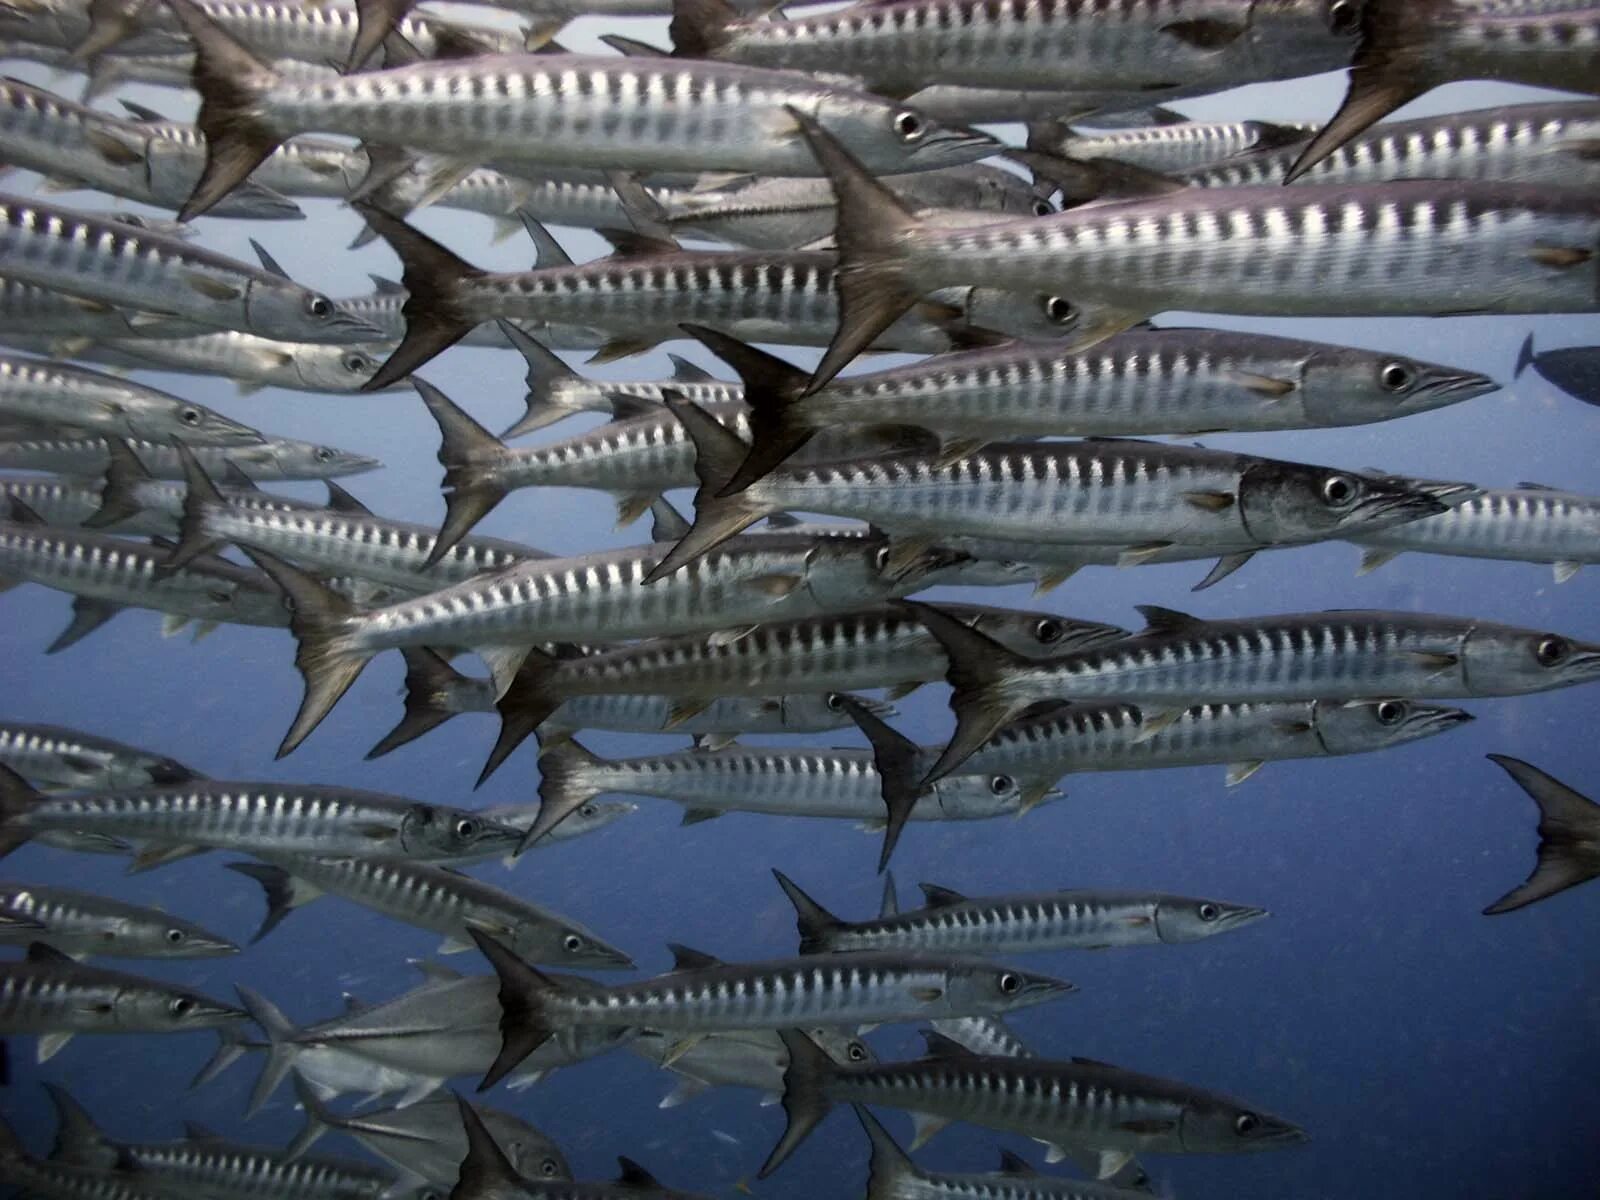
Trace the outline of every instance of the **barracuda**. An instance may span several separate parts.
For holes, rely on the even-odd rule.
[[[206,327],[189,322],[151,318],[147,314],[126,312],[107,304],[0,276],[0,337],[16,348],[60,356],[67,352],[77,353],[96,340],[179,337],[210,332]]]
[[[1509,106],[1385,123],[1354,137],[1296,179],[1296,184],[1354,184],[1406,179],[1460,179],[1590,190],[1600,186],[1600,163],[1591,150],[1600,135],[1600,102],[1558,102]],[[1292,147],[1260,150],[1201,170],[1183,173],[1178,178],[1192,186],[1234,188],[1283,184],[1299,150]]]
[[[1590,94],[1600,93],[1600,4],[1471,5],[1451,0],[1363,0],[1358,19],[1361,44],[1352,61],[1346,96],[1337,113],[1307,146],[1290,171],[1287,179],[1294,181],[1381,118],[1436,87],[1456,80],[1489,79]]]
[[[907,604],[908,610],[920,613],[950,655],[956,732],[930,777],[935,778],[961,764],[999,727],[1038,700],[1115,698],[1140,705],[1152,735],[1197,699],[1212,703],[1305,699],[1338,700],[1387,695],[1415,699],[1517,695],[1570,686],[1600,678],[1600,645],[1475,619],[1414,613],[1352,610],[1209,621],[1156,606],[1140,607],[1148,623],[1144,632],[1112,646],[1065,655],[1052,661],[1022,658],[929,605]]]
[[[495,675],[497,691],[502,693],[522,661],[521,648],[540,642],[627,639],[724,628],[852,609],[917,590],[938,570],[963,557],[933,549],[900,571],[888,572],[889,547],[874,539],[796,536],[777,533],[735,541],[662,585],[647,585],[646,577],[670,550],[659,544],[532,562],[409,601],[357,614],[348,602],[303,573],[256,550],[251,556],[287,591],[292,609],[291,626],[298,643],[296,663],[307,685],[304,700],[279,750],[282,756],[299,744],[342,696],[372,657],[385,649],[433,646],[478,646]]]
[[[333,343],[355,342],[374,336],[376,331],[344,311],[327,298],[274,273],[173,238],[70,209],[0,193],[0,254],[7,278],[73,294],[93,302],[288,340]]]
[[[200,175],[198,160],[188,181],[174,181],[158,163],[166,147],[154,129],[112,117],[11,79],[0,80],[0,136],[5,140],[7,165],[40,172],[52,180],[87,187],[160,208],[175,209],[181,205]],[[297,219],[305,216],[293,202],[273,191],[265,178],[244,183],[214,210],[216,216],[258,219]]]
[[[492,933],[529,961],[592,969],[632,969],[633,961],[583,926],[493,886],[450,869],[398,859],[288,855],[257,851],[263,863],[230,863],[228,868],[254,879],[264,889],[268,911],[251,942],[259,941],[293,911],[326,894],[335,895],[407,924],[446,935],[440,953],[452,953],[472,949],[466,930],[474,927]]]
[[[297,133],[319,131],[439,153],[470,167],[515,145],[537,145],[541,160],[559,166],[593,166],[608,170],[714,170],[812,174],[817,171],[799,139],[791,108],[811,114],[843,139],[874,169],[912,171],[974,161],[990,154],[995,140],[965,128],[942,126],[891,100],[818,82],[803,73],[766,71],[720,64],[566,55],[504,55],[406,66],[304,87],[287,85],[188,0],[167,0],[197,47],[196,86],[202,95],[198,120],[210,147],[207,171],[181,215],[197,216],[244,178],[276,144]]]
[[[822,907],[780,871],[773,874],[796,910],[801,954],[867,951],[924,954],[1011,954],[1062,949],[1094,949],[1193,942],[1246,926],[1268,915],[1263,908],[1165,894],[1080,890],[969,898],[948,888],[923,883],[927,907],[862,922],[844,922]]]
[[[668,1033],[693,1034],[820,1024],[834,1026],[1011,1011],[1048,1002],[1074,990],[1071,984],[971,959],[865,954],[727,964],[688,947],[674,946],[675,970],[658,978],[603,987],[572,988],[570,979],[539,973],[491,937],[473,930],[474,938],[499,977],[503,1047],[482,1086],[491,1086],[559,1029],[642,1025]]]
[[[1397,699],[1372,700],[1271,702],[1195,705],[1158,729],[1147,728],[1140,709],[1128,704],[1061,706],[1003,728],[962,765],[965,772],[1004,771],[1036,779],[1076,772],[1140,770],[1226,763],[1228,786],[1241,784],[1268,762],[1366,753],[1431,737],[1473,720],[1462,710]]]
[[[77,789],[106,789],[181,782],[199,777],[197,773],[176,760],[101,737],[53,725],[7,722],[0,723],[0,763],[27,779],[47,785]]]
[[[847,73],[888,94],[909,94],[931,84],[1029,88],[1133,89],[1170,86],[1173,80],[1200,91],[1337,69],[1348,64],[1355,49],[1359,5],[1338,0],[1281,0],[1243,4],[1217,0],[1139,0],[991,3],[974,0],[905,0],[778,21],[744,17],[723,0],[678,0],[671,29],[676,54],[769,67]]]
[[[1027,149],[1079,160],[1107,159],[1163,174],[1182,174],[1217,167],[1239,156],[1301,143],[1314,133],[1314,127],[1252,120],[1232,121],[1190,121],[1180,117],[1145,128],[1106,130],[1078,126],[1070,122],[1052,121],[1029,123]]]
[[[239,946],[199,926],[158,910],[123,903],[87,893],[49,886],[9,882],[0,885],[0,915],[32,923],[36,928],[0,932],[0,941],[12,946],[41,941],[71,958],[101,957],[172,959],[209,958],[237,954]]]
[[[178,434],[197,445],[227,446],[265,442],[261,433],[199,404],[127,380],[76,367],[0,354],[0,415],[103,435],[165,440]]]
[[[1474,398],[1495,389],[1496,383],[1480,374],[1385,353],[1257,334],[1193,329],[1132,330],[1082,352],[1027,342],[946,355],[912,365],[839,379],[808,395],[809,375],[782,360],[711,329],[686,325],[685,329],[731,365],[745,382],[743,397],[754,413],[733,433],[752,443],[748,458],[728,487],[738,491],[828,430],[838,436],[861,420],[926,428],[944,435],[946,456],[1006,438],[1167,434],[1324,428],[1398,418]]]
[[[0,1121],[0,1181],[26,1195],[57,1197],[61,1200],[166,1200],[169,1194],[157,1185],[141,1183],[130,1174],[100,1167],[77,1167],[33,1157],[23,1149],[8,1125]]]
[[[913,453],[880,460],[860,459],[835,465],[781,468],[737,490],[748,456],[747,445],[693,404],[669,397],[668,405],[684,424],[696,447],[695,524],[648,578],[660,580],[766,515],[790,509],[856,518],[903,538],[911,552],[937,538],[970,537],[1131,546],[1130,561],[1182,544],[1185,548],[1224,547],[1227,551],[1316,542],[1357,529],[1382,528],[1443,511],[1440,501],[1387,479],[1226,452],[1135,441],[1056,443],[1001,442],[953,457]]]
[[[956,120],[974,124],[1022,122],[1068,118],[1092,118],[1101,122],[1133,112],[1142,116],[1147,105],[1182,98],[1186,91],[1177,85],[1155,88],[1120,87],[1066,90],[965,86],[940,84],[917,90],[910,99],[924,115],[940,120]]]
[[[1585,564],[1600,561],[1600,498],[1531,485],[1509,490],[1488,490],[1438,515],[1395,529],[1354,539],[1364,548],[1360,573],[1367,574],[1402,553],[1413,552],[1551,564],[1557,584],[1570,580]]]
[[[330,786],[198,780],[186,783],[61,796],[42,796],[6,768],[0,770],[0,851],[8,853],[39,832],[62,829],[104,833],[145,841],[147,849],[181,846],[250,851],[407,858],[442,861],[474,853],[511,849],[522,838],[522,831],[463,809],[417,802],[389,795]]]
[[[1110,1176],[1134,1153],[1238,1153],[1276,1149],[1304,1142],[1307,1136],[1292,1124],[1225,1095],[1088,1060],[1053,1061],[1035,1058],[981,1058],[937,1034],[926,1035],[930,1055],[917,1061],[874,1065],[836,1066],[802,1034],[785,1030],[781,1035],[791,1054],[784,1103],[789,1125],[761,1171],[762,1178],[776,1170],[837,1103],[873,1104],[912,1110],[939,1126],[958,1120],[1031,1137],[1066,1152],[1077,1150],[1100,1154],[1099,1175]]]
[[[274,436],[258,444],[193,447],[192,453],[211,472],[226,473],[230,463],[251,479],[259,481],[325,479],[363,473],[382,466],[378,460],[329,447]],[[0,468],[51,472],[80,477],[102,476],[112,465],[111,443],[105,438],[77,436],[0,442]],[[157,479],[181,480],[182,466],[176,448],[166,443],[124,438],[146,472]]]
[[[1581,191],[1465,181],[1410,181],[1294,188],[1183,189],[1148,199],[1086,206],[1045,218],[951,230],[914,218],[838,144],[812,123],[803,131],[827,169],[840,198],[839,285],[846,319],[814,376],[813,391],[828,381],[886,326],[929,290],[956,285],[991,286],[1003,280],[1016,291],[1057,292],[1067,280],[1070,298],[1083,312],[1076,329],[1084,340],[1118,331],[1163,311],[1302,316],[1432,316],[1465,313],[1593,312],[1600,308],[1600,197]]]
[[[665,1034],[648,1031],[630,1043],[629,1049],[679,1077],[679,1081],[656,1107],[663,1109],[678,1107],[716,1087],[727,1086],[759,1090],[763,1107],[777,1103],[782,1087],[782,1077],[788,1063],[787,1053],[775,1031],[748,1030],[707,1035],[684,1049],[680,1040]],[[837,1063],[876,1061],[865,1041],[837,1031],[815,1026],[805,1032]]]

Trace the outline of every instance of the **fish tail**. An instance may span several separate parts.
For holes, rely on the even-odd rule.
[[[484,274],[433,239],[372,204],[363,202],[352,204],[372,228],[387,242],[403,264],[402,283],[408,295],[401,312],[407,324],[402,342],[361,390],[380,391],[405,377],[462,338],[478,323],[461,309],[457,295],[459,284]]]
[[[903,239],[918,229],[920,224],[899,199],[816,122],[791,110],[816,159],[832,184],[837,206],[836,233],[838,260],[836,283],[840,308],[839,326],[809,385],[808,392],[819,390],[917,302],[920,293],[906,278]]]
[[[739,10],[725,0],[673,0],[668,33],[673,47],[673,57],[699,59],[711,57],[729,41],[730,28],[744,18]]]
[[[541,429],[579,410],[559,399],[560,386],[579,380],[579,376],[561,359],[541,342],[510,321],[500,320],[497,325],[507,340],[526,360],[526,412],[500,435],[502,440],[510,440]]]
[[[350,647],[347,633],[357,614],[349,601],[310,575],[264,552],[247,548],[243,552],[285,592],[291,610],[290,628],[297,641],[296,665],[304,680],[304,692],[301,704],[276,754],[280,758],[293,751],[320,723],[364,669],[373,652]]]
[[[645,583],[654,583],[707,553],[774,510],[747,490],[724,498],[720,494],[744,461],[748,449],[738,437],[700,407],[671,389],[663,389],[663,396],[674,415],[679,419],[695,448],[695,469],[699,484],[695,497],[695,518],[690,530],[645,577]]]
[[[298,880],[280,867],[264,863],[250,862],[233,862],[224,865],[229,869],[253,879],[262,886],[267,906],[262,923],[252,938],[250,944],[259,942],[296,908],[302,906],[320,894],[315,888]]]
[[[222,1026],[215,1030],[219,1043],[217,1049],[191,1080],[188,1087],[192,1090],[201,1087],[216,1078],[243,1055],[252,1046],[234,1026]]]
[[[475,785],[480,787],[531,734],[562,705],[564,698],[556,688],[560,675],[560,661],[554,656],[531,646],[509,685],[496,702],[496,709],[500,717],[500,732]]]
[[[56,1111],[57,1131],[50,1157],[75,1165],[112,1167],[118,1164],[118,1151],[84,1108],[64,1087],[46,1081],[44,1086]]]
[[[285,140],[286,134],[261,116],[259,99],[279,82],[276,73],[209,18],[190,0],[165,0],[196,47],[192,81],[202,101],[195,121],[206,138],[206,163],[199,179],[177,216],[184,222],[209,210],[241,182]]]
[[[871,744],[875,765],[880,777],[881,794],[887,810],[885,834],[878,864],[879,874],[884,872],[918,798],[925,789],[919,781],[918,769],[922,760],[919,747],[884,721],[852,695],[840,694],[847,713]]]
[[[863,1105],[852,1105],[855,1113],[869,1139],[871,1149],[867,1190],[867,1200],[893,1200],[904,1193],[906,1183],[920,1176],[913,1162],[888,1131]]]
[[[80,68],[98,60],[104,53],[126,40],[138,28],[138,18],[142,15],[141,6],[120,4],[102,4],[88,3],[85,7],[89,25],[84,37],[70,49],[69,62]]]
[[[31,831],[19,827],[18,821],[27,814],[43,799],[43,795],[10,768],[0,765],[0,859],[27,842],[33,835]]]
[[[530,847],[568,816],[604,790],[592,782],[589,775],[591,769],[600,765],[600,760],[574,739],[570,739],[541,754],[538,763],[541,776],[539,788],[540,808],[537,816],[518,849],[518,854]]]
[[[1485,915],[1496,915],[1525,907],[1600,875],[1600,861],[1591,849],[1585,853],[1584,842],[1593,843],[1600,828],[1600,806],[1553,777],[1523,761],[1508,756],[1492,754],[1487,757],[1503,768],[1540,808],[1538,862],[1527,880],[1483,910]]]
[[[1529,332],[1519,350],[1514,372],[1514,377],[1519,378],[1529,367],[1533,366],[1536,357],[1535,344],[1535,336],[1533,332]]]
[[[680,327],[729,364],[738,373],[745,386],[744,400],[750,411],[751,445],[745,458],[717,494],[719,498],[739,493],[787,460],[814,436],[818,429],[807,420],[801,400],[810,381],[805,372],[738,339],[706,327],[686,324]]]
[[[300,1158],[325,1133],[332,1129],[343,1128],[346,1123],[342,1117],[329,1109],[300,1071],[296,1070],[292,1072],[291,1082],[305,1117],[305,1125],[287,1147],[287,1156],[291,1161]]]
[[[456,1093],[456,1099],[466,1137],[467,1152],[460,1164],[457,1184],[452,1194],[475,1196],[524,1193],[526,1181],[521,1177],[475,1108],[464,1098]]]
[[[169,571],[177,570],[202,555],[215,552],[226,543],[212,536],[206,530],[207,513],[213,509],[227,506],[226,502],[195,454],[179,437],[172,439],[184,476],[186,485],[179,528],[179,543],[162,569]]]
[[[802,954],[826,951],[825,938],[827,933],[840,927],[841,923],[837,917],[818,903],[781,871],[773,868],[773,875],[796,911],[797,928],[800,935],[800,950]]]
[[[789,1061],[784,1074],[784,1090],[782,1102],[787,1119],[785,1132],[758,1173],[758,1179],[766,1179],[783,1163],[825,1117],[833,1105],[823,1090],[834,1065],[823,1050],[806,1034],[797,1030],[779,1030],[779,1035],[788,1054]]]
[[[236,991],[250,1016],[267,1037],[267,1050],[265,1062],[250,1096],[246,1116],[253,1116],[261,1109],[289,1072],[300,1048],[293,1041],[295,1029],[280,1010],[262,995],[242,984],[236,986]]]
[[[545,996],[556,989],[556,983],[529,965],[502,944],[470,925],[468,931],[494,969],[499,981],[501,1049],[477,1089],[482,1092],[497,1083],[525,1058],[554,1034],[543,1014]]]
[[[98,529],[110,527],[141,512],[145,506],[137,499],[137,488],[152,478],[127,440],[109,436],[106,440],[108,464],[101,492],[100,508],[82,523],[85,528]]]
[[[441,437],[438,459],[445,468],[446,517],[424,566],[430,567],[440,561],[465,535],[504,498],[508,491],[497,481],[493,468],[510,456],[503,443],[434,386],[416,377],[411,381],[438,425]]]
[[[924,786],[951,773],[1003,725],[1017,716],[1027,705],[1009,698],[1001,688],[1009,671],[1027,666],[1027,660],[933,605],[901,600],[895,604],[921,621],[941,645],[948,660],[946,677],[953,690],[949,703],[958,723],[954,735],[922,782]]]
[[[457,714],[445,701],[453,686],[465,679],[440,654],[425,647],[404,647],[402,652],[407,668],[404,683],[404,716],[365,756],[368,761],[381,757],[423,735]]]
[[[397,28],[401,20],[412,6],[412,0],[354,0],[359,24],[343,69],[344,73],[351,73],[361,67]]]

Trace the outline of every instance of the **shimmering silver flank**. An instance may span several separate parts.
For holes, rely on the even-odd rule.
[[[102,737],[58,726],[7,721],[0,724],[0,762],[21,776],[41,784],[80,790],[139,786],[154,783],[172,783],[197,777],[197,773],[174,759]]]
[[[252,480],[261,481],[334,478],[374,470],[382,465],[378,460],[329,447],[274,436],[265,442],[243,445],[193,447],[193,455],[210,471],[222,476],[231,463]],[[81,436],[0,441],[0,468],[45,471],[81,477],[103,475],[111,464],[111,452],[104,438]],[[177,450],[170,443],[125,439],[147,473],[158,479],[180,480],[184,476]]]
[[[768,1030],[744,1030],[707,1035],[687,1047],[670,1035],[649,1030],[629,1043],[629,1049],[672,1072],[679,1080],[657,1106],[662,1109],[675,1108],[716,1087],[731,1086],[759,1090],[763,1107],[777,1103],[781,1093],[783,1074],[788,1065],[788,1054],[776,1032]],[[865,1041],[835,1030],[815,1026],[806,1032],[837,1062],[868,1062],[875,1058]]]
[[[233,943],[190,922],[154,909],[127,904],[92,894],[45,885],[10,882],[0,884],[0,915],[33,923],[32,929],[0,929],[0,942],[14,946],[42,942],[73,958],[98,957],[172,959],[209,958],[235,954],[239,948]]]
[[[1240,156],[1266,152],[1276,147],[1301,143],[1311,135],[1314,127],[1253,120],[1223,121],[1190,121],[1177,118],[1142,128],[1099,130],[1092,118],[1080,124],[1057,121],[1029,123],[1027,148],[1078,160],[1106,159],[1165,174],[1183,174],[1216,168]]]

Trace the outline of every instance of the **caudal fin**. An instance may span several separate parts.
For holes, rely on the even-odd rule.
[[[519,845],[517,853],[522,853],[602,790],[589,780],[589,770],[601,764],[600,760],[573,738],[542,753],[538,763],[541,776],[539,794],[541,803],[537,817]]]
[[[322,893],[315,887],[298,879],[281,868],[270,864],[254,862],[233,862],[224,865],[229,869],[253,879],[262,886],[267,906],[261,925],[251,939],[252,945],[260,941],[296,908],[305,905]]]
[[[504,945],[470,925],[468,932],[494,969],[499,981],[501,1049],[478,1087],[479,1092],[490,1088],[554,1034],[543,1014],[543,999],[557,988],[552,980],[526,963]]]
[[[826,952],[829,948],[825,940],[828,933],[841,927],[839,919],[813,899],[781,871],[774,869],[773,875],[796,911],[796,921],[800,939],[799,951],[803,954]]]
[[[869,1139],[871,1147],[867,1193],[867,1200],[894,1200],[905,1193],[905,1183],[918,1177],[920,1173],[910,1158],[879,1121],[862,1105],[853,1105],[854,1111]]]
[[[250,1096],[246,1116],[253,1116],[263,1107],[289,1071],[299,1050],[293,1039],[295,1030],[280,1010],[263,996],[244,985],[236,985],[236,991],[250,1016],[268,1038],[265,1063]]]
[[[560,394],[562,388],[580,380],[578,374],[542,343],[510,321],[500,320],[497,325],[507,340],[524,358],[526,363],[525,386],[525,413],[500,436],[505,440],[510,440],[543,428],[581,410],[563,401]]]
[[[358,28],[343,69],[347,74],[360,68],[398,27],[402,19],[411,8],[414,0],[354,0],[358,19]]]
[[[0,765],[0,859],[25,843],[33,836],[31,831],[21,827],[21,820],[45,797],[23,778],[7,767]]]
[[[95,1123],[88,1113],[64,1087],[46,1081],[44,1086],[55,1108],[57,1116],[57,1131],[50,1158],[75,1165],[86,1166],[115,1167],[118,1161],[118,1149]]]
[[[779,1036],[788,1054],[789,1061],[784,1074],[783,1106],[787,1119],[786,1130],[758,1173],[760,1180],[769,1177],[794,1151],[826,1116],[833,1105],[823,1090],[835,1066],[825,1052],[806,1034],[797,1030],[779,1030]]]
[[[128,442],[120,438],[106,438],[108,465],[101,493],[101,504],[95,513],[83,522],[85,528],[95,529],[108,528],[143,511],[145,507],[138,498],[137,491],[139,486],[151,480],[151,476]]]
[[[207,515],[215,509],[226,507],[226,502],[195,454],[180,438],[172,438],[183,473],[186,485],[179,528],[179,544],[161,570],[174,572],[202,555],[213,553],[225,544],[223,540],[211,536],[206,529]]]
[[[885,834],[878,864],[879,873],[884,872],[918,798],[925,789],[919,778],[919,768],[922,761],[920,748],[884,721],[854,696],[841,693],[840,698],[848,714],[870,743],[881,782],[881,794],[887,810]]]
[[[663,397],[673,414],[679,419],[695,448],[695,469],[699,484],[694,500],[695,518],[688,534],[645,576],[644,583],[652,583],[666,577],[730,539],[774,509],[746,491],[723,498],[720,494],[745,460],[747,448],[737,436],[700,407],[673,390],[663,388]]]
[[[407,325],[401,344],[360,390],[379,391],[402,379],[465,336],[478,323],[458,302],[459,285],[486,274],[431,238],[374,205],[356,202],[353,206],[401,259],[403,270],[402,283],[408,294],[401,311]]]
[[[305,1125],[287,1147],[287,1155],[291,1160],[300,1158],[323,1134],[331,1129],[342,1128],[346,1123],[343,1118],[328,1108],[316,1091],[298,1070],[292,1073],[292,1085],[305,1118]]]
[[[672,15],[668,31],[673,48],[673,56],[679,58],[703,59],[715,57],[717,51],[727,43],[731,28],[744,19],[743,14],[726,0],[672,0]]]
[[[187,221],[208,211],[239,184],[286,139],[286,132],[274,127],[260,115],[260,98],[279,82],[275,73],[223,30],[189,0],[166,0],[167,4],[194,43],[195,53],[192,81],[201,98],[196,123],[206,138],[206,164],[191,194],[178,213],[178,221]]]
[[[499,735],[474,786],[481,786],[529,736],[535,733],[541,724],[560,707],[564,698],[557,689],[561,674],[561,660],[535,647],[529,647],[520,667],[495,705],[501,721]]]
[[[441,442],[437,457],[445,471],[446,518],[425,564],[429,568],[441,560],[463,537],[507,495],[507,489],[499,483],[494,468],[511,456],[501,441],[430,383],[415,377],[411,382],[439,426]]]
[[[401,650],[407,667],[404,683],[404,716],[365,756],[368,761],[381,757],[430,731],[456,715],[458,710],[449,704],[450,694],[466,679],[436,652],[423,647],[406,647]]]
[[[1600,875],[1600,854],[1593,848],[1600,843],[1600,806],[1541,770],[1513,757],[1490,754],[1489,758],[1503,768],[1540,808],[1539,841],[1536,867],[1526,881],[1483,910],[1486,915],[1496,915],[1525,907]]]
[[[460,1165],[456,1184],[449,1194],[449,1200],[475,1200],[479,1197],[522,1194],[525,1190],[523,1180],[474,1107],[458,1093],[456,1099],[466,1137],[468,1150]]]
[[[304,680],[304,696],[293,721],[275,756],[281,758],[293,751],[317,726],[358,677],[371,657],[371,652],[349,648],[345,635],[348,622],[356,615],[350,602],[315,578],[264,552],[247,548],[243,552],[285,592],[291,609],[290,628],[297,641],[296,665]]]
[[[702,326],[687,324],[679,326],[726,362],[740,375],[745,387],[744,400],[748,408],[752,443],[742,463],[717,493],[720,498],[740,492],[775,469],[812,439],[818,429],[807,421],[802,399],[809,383],[806,373],[778,358],[719,331]]]

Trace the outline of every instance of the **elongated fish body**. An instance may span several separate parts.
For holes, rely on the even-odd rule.
[[[111,436],[164,440],[177,436],[196,445],[226,446],[263,442],[261,434],[202,405],[124,379],[53,362],[0,354],[0,415]]]
[[[196,925],[157,910],[123,903],[87,893],[51,886],[8,882],[0,885],[0,914],[32,921],[41,928],[14,931],[0,930],[0,940],[11,946],[41,941],[71,957],[100,957],[178,959],[217,957],[237,953],[238,946]]]
[[[10,346],[40,353],[60,353],[62,346],[77,351],[91,339],[141,339],[152,334],[162,338],[211,332],[209,327],[185,321],[155,319],[146,324],[143,314],[126,312],[111,305],[6,277],[0,277],[0,334]],[[36,344],[26,339],[35,337],[43,339]]]
[[[231,461],[255,481],[335,478],[372,470],[381,465],[377,460],[324,446],[275,437],[261,443],[224,446],[195,446],[192,452],[208,470],[221,475]],[[110,453],[103,438],[81,436],[0,442],[0,468],[54,472],[79,477],[102,476],[110,464]],[[128,439],[129,446],[152,477],[179,481],[184,476],[177,450],[167,443]]]
[[[155,162],[157,138],[152,130],[105,114],[8,78],[0,82],[0,135],[5,138],[7,162],[13,166],[37,171],[53,179],[73,181],[122,198],[173,210],[182,204],[198,178],[201,161],[195,161],[188,182],[174,181]],[[261,219],[291,219],[303,216],[298,207],[258,179],[234,192],[214,210],[216,215]]]
[[[175,782],[196,777],[196,772],[173,759],[109,739],[58,726],[7,721],[0,724],[0,763],[27,779],[43,784],[78,789],[109,789]]]
[[[1170,724],[1152,733],[1146,729],[1139,708],[1128,704],[1068,706],[1014,723],[999,732],[967,761],[962,770],[1008,772],[1031,778],[1048,778],[1054,773],[1136,770],[1218,764],[1229,764],[1229,783],[1240,782],[1267,761],[1326,757],[1374,751],[1443,733],[1471,718],[1460,710],[1398,699],[1201,704],[1186,709]]]
[[[865,9],[803,16],[783,21],[744,19],[720,5],[679,6],[671,29],[677,52],[771,67],[844,73],[905,94],[933,84],[983,87],[1117,89],[1170,86],[1175,80],[1205,90],[1332,70],[1347,65],[1355,46],[1356,14],[1308,0],[1269,5],[1189,0],[1154,5],[1140,2],[988,5],[972,0],[899,0]]]
[[[1162,174],[1182,174],[1212,169],[1238,156],[1278,146],[1301,143],[1314,133],[1313,127],[1244,120],[1238,121],[1183,121],[1133,129],[1099,130],[1056,121],[1029,127],[1028,148],[1078,160],[1110,159]],[[1092,118],[1084,124],[1094,126]]]
[[[0,1032],[69,1036],[76,1033],[162,1033],[221,1028],[243,1019],[243,1013],[197,993],[158,981],[77,963],[50,947],[36,942],[25,959],[0,963]]]
[[[82,830],[170,845],[198,846],[243,851],[406,858],[441,861],[495,848],[510,850],[521,839],[521,831],[466,810],[418,802],[395,796],[331,786],[198,780],[180,784],[44,797],[17,786],[15,779],[8,781],[3,802],[5,836],[14,839],[53,829]]]
[[[255,171],[248,182],[277,195],[343,199],[361,183],[370,165],[364,152],[328,138],[299,137],[276,148]],[[178,198],[167,207],[180,207],[193,189],[204,168],[206,145],[204,135],[191,123],[151,120],[134,127],[148,136],[148,168],[153,178],[160,180],[164,195]]]
[[[138,1176],[112,1168],[75,1166],[25,1155],[9,1146],[0,1156],[0,1180],[23,1194],[61,1200],[161,1200],[171,1194],[157,1182],[140,1182]]]
[[[1131,111],[1141,111],[1146,106],[1188,96],[1189,90],[1179,86],[1154,89],[1118,88],[1056,90],[936,84],[916,91],[910,98],[920,111],[936,120],[980,124],[1039,121],[1091,117],[1098,120]]]
[[[1366,184],[1405,179],[1457,179],[1593,190],[1600,182],[1600,165],[1589,149],[1600,135],[1600,104],[1589,101],[1516,105],[1383,123],[1357,135],[1294,181],[1298,185]],[[1302,147],[1259,149],[1231,160],[1180,174],[1183,181],[1195,186],[1232,188],[1281,185]]]
[[[1357,543],[1367,548],[1362,569],[1374,569],[1398,553],[1413,552],[1553,564],[1558,582],[1568,580],[1584,564],[1600,561],[1600,497],[1541,488],[1487,490],[1444,512],[1400,528],[1361,537]]]
[[[261,883],[267,894],[268,914],[261,931],[266,932],[293,909],[324,893],[336,895],[405,923],[444,934],[448,949],[469,949],[468,927],[483,929],[513,946],[530,961],[593,969],[632,968],[632,960],[581,925],[468,875],[425,863],[391,859],[275,854],[258,850],[267,867],[246,862],[229,865]]]
[[[283,339],[339,344],[370,338],[375,332],[321,295],[273,273],[186,242],[74,210],[0,194],[0,260],[9,279],[64,291],[100,303]]]
[[[929,1023],[934,1030],[978,1055],[998,1057],[1036,1057],[1032,1049],[1005,1024],[1003,1018],[978,1016],[937,1020]]]
[[[762,1104],[775,1103],[782,1090],[788,1054],[776,1032],[768,1030],[748,1030],[707,1035],[679,1054],[677,1040],[661,1033],[646,1032],[630,1043],[629,1049],[680,1076],[678,1084],[658,1105],[662,1108],[673,1108],[715,1087],[728,1086],[755,1089],[763,1094]],[[837,1063],[872,1061],[874,1056],[864,1041],[844,1033],[816,1026],[806,1032]]]

